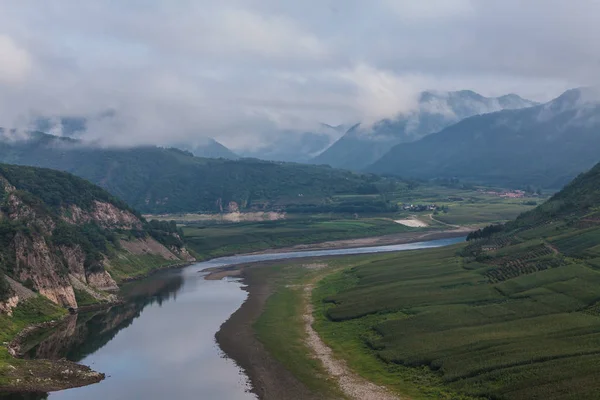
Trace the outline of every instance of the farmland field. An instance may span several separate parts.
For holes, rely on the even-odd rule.
[[[332,240],[358,238],[408,232],[414,229],[398,224],[387,218],[376,218],[352,219],[340,217],[336,219],[311,218],[229,224],[211,225],[194,224],[186,225],[183,229],[188,246],[202,258],[211,258],[233,254],[237,254],[273,248],[284,247],[299,244],[309,244]]]
[[[465,265],[465,258],[456,255],[465,245],[459,245],[446,248],[343,260],[350,267],[324,278],[312,294],[317,313],[316,328],[325,341],[357,371],[368,379],[420,398],[458,398],[450,393],[458,393],[466,398],[521,399],[595,399],[600,398],[600,373],[596,367],[600,361],[600,272],[583,261],[571,260],[565,265],[522,274],[500,282],[491,282],[486,275],[490,266],[475,262]],[[512,257],[537,251],[539,257],[550,257],[537,246],[513,249]]]

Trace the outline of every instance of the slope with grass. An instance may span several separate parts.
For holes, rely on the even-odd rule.
[[[596,367],[600,361],[600,238],[600,164],[575,180],[545,203],[504,226],[480,231],[466,244],[441,249],[348,259],[349,267],[324,279],[313,293],[317,321],[315,327],[325,341],[356,370],[367,378],[418,398],[434,398],[551,399],[597,399],[600,392],[600,373]]]

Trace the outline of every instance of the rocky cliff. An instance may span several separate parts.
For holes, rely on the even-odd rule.
[[[30,289],[65,307],[78,308],[80,300],[110,301],[116,298],[110,292],[119,288],[108,267],[119,260],[151,255],[155,267],[192,260],[176,230],[166,225],[172,231],[162,231],[160,225],[151,227],[139,214],[103,190],[82,179],[61,172],[44,169],[0,164],[0,312],[9,313],[22,299],[15,285]],[[132,266],[128,272],[137,275],[136,267]],[[126,277],[121,270],[119,278]]]

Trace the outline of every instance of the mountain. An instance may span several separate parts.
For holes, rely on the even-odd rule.
[[[366,169],[370,172],[401,175],[406,177],[426,179],[435,178],[455,178],[515,187],[529,185],[551,188],[560,188],[579,173],[588,169],[598,161],[598,149],[600,145],[600,90],[593,88],[581,88],[567,91],[557,98],[545,104],[523,109],[502,111],[468,118],[416,142],[397,145],[382,158]]]
[[[244,156],[266,160],[293,162],[307,162],[325,150],[347,130],[344,125],[334,126],[321,123],[318,127],[311,131],[303,131],[285,130],[281,132],[277,132],[269,141],[258,148],[245,150],[240,153]]]
[[[214,139],[212,138],[208,138],[199,141],[193,144],[175,144],[173,147],[191,152],[195,157],[214,158],[221,158],[233,160],[237,159],[240,157],[229,149]]]
[[[199,158],[182,150],[149,146],[122,149],[95,147],[78,140],[38,133],[21,136],[5,132],[4,140],[0,140],[0,161],[14,164],[40,166],[69,172],[95,183],[127,202],[131,206],[145,213],[211,212],[275,209],[286,210],[328,205],[329,212],[333,204],[331,197],[337,194],[378,194],[376,185],[382,178],[319,166],[265,161],[250,159],[234,160]]]
[[[349,129],[337,142],[311,161],[317,164],[327,164],[334,167],[359,170],[371,164],[380,158],[392,147],[400,143],[413,142],[463,119],[478,114],[483,114],[506,109],[518,109],[532,106],[536,103],[523,99],[515,94],[511,94],[495,98],[488,98],[471,91],[466,90],[453,92],[425,92],[421,93],[416,111],[400,115],[395,119],[384,119],[369,127],[358,124]]]
[[[113,301],[115,296],[105,291],[117,289],[117,282],[146,272],[150,269],[192,259],[185,249],[177,227],[173,224],[154,221],[148,223],[134,210],[102,189],[85,180],[66,173],[47,169],[0,164],[0,188],[2,199],[0,210],[0,309],[8,313],[22,300],[38,293],[59,305],[76,308],[91,302]]]

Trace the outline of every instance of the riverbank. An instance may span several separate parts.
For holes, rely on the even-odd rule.
[[[60,390],[83,386],[99,382],[105,378],[104,374],[94,371],[89,367],[65,360],[27,360],[21,358],[21,348],[27,339],[41,331],[61,325],[70,315],[63,309],[53,304],[45,298],[35,297],[25,301],[13,310],[13,316],[9,317],[5,315],[0,316],[0,335],[5,344],[0,349],[0,392],[43,392]]]
[[[261,399],[296,398],[336,398],[363,399],[365,393],[387,394],[385,398],[398,398],[395,394],[381,387],[381,381],[375,385],[357,374],[342,361],[338,349],[330,349],[319,337],[313,328],[311,288],[327,276],[348,268],[352,265],[366,260],[393,257],[393,253],[375,254],[322,256],[279,260],[214,268],[207,278],[216,279],[234,274],[241,277],[249,296],[244,304],[222,326],[216,336],[221,349],[245,370],[250,379],[254,391]],[[422,239],[418,237],[404,238],[405,244]],[[317,314],[322,311],[319,307]]]
[[[98,383],[105,378],[105,374],[93,370],[87,366],[75,362],[64,360],[45,360],[40,359],[28,360],[22,358],[22,346],[31,338],[35,338],[43,331],[51,330],[62,325],[70,316],[65,309],[54,304],[40,295],[21,303],[14,311],[12,317],[1,315],[0,324],[4,325],[0,332],[4,345],[0,347],[0,392],[49,392],[70,389]],[[188,266],[193,262],[183,262],[170,264],[121,281],[119,287],[126,283],[143,279],[161,271]],[[115,301],[94,303],[82,306],[73,311],[77,313],[85,313],[113,307],[125,303],[119,296]]]
[[[323,250],[346,249],[402,244],[412,243],[465,236],[476,228],[472,226],[464,226],[449,230],[439,230],[419,231],[405,232],[387,235],[360,238],[329,241],[316,244],[301,244],[288,247],[283,247],[249,253],[246,255],[271,254],[300,251]]]
[[[323,397],[313,392],[268,351],[256,335],[254,326],[264,311],[267,300],[274,294],[276,273],[254,266],[243,270],[241,274],[248,296],[246,300],[242,305],[220,328],[216,335],[217,342],[225,354],[236,362],[247,374],[252,385],[252,390],[261,400],[278,400],[282,399],[297,400],[313,400],[322,399]],[[283,331],[277,333],[283,336]]]

